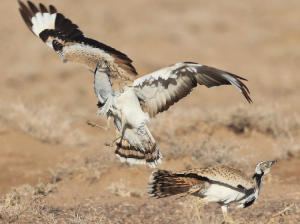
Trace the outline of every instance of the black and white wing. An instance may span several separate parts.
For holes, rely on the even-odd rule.
[[[189,94],[198,85],[196,84],[204,85],[209,88],[224,85],[233,85],[242,93],[249,103],[253,102],[249,96],[250,92],[246,86],[241,80],[247,80],[243,78],[227,72],[210,67],[190,62],[182,62],[171,66],[167,67],[135,80],[133,86],[134,86],[135,92],[139,99],[142,107],[144,111],[149,113],[150,117],[155,117],[155,115],[166,110],[175,103]]]
[[[113,72],[114,78],[125,80],[133,80],[137,74],[135,69],[132,65],[132,60],[130,59],[124,54],[108,46],[93,39],[86,37],[76,24],[73,23],[56,10],[54,6],[50,5],[48,10],[43,4],[40,4],[38,9],[32,2],[28,1],[28,7],[23,2],[19,1],[20,8],[19,9],[22,16],[26,24],[33,33],[44,41],[48,46],[52,48],[66,61],[70,61],[78,63],[86,67],[94,72],[99,61],[102,61],[110,65],[110,68]]]

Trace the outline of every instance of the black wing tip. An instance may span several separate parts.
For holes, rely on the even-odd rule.
[[[52,5],[50,5],[49,8],[50,13],[53,14],[54,14],[58,12],[56,8]]]
[[[252,104],[253,102],[249,95],[250,95],[250,92],[248,88],[244,83],[237,79],[238,80],[240,85],[241,85],[241,88],[240,88],[242,92],[242,93],[247,100],[249,104]],[[244,80],[248,81],[249,80],[243,79]]]
[[[34,14],[35,14],[39,12],[38,8],[32,3],[33,2],[27,1],[28,5],[33,13]]]
[[[48,13],[48,11],[46,7],[41,3],[39,4],[40,10],[42,13]]]

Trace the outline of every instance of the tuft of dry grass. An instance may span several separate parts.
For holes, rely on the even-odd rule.
[[[33,187],[29,185],[24,185],[16,188],[12,188],[10,192],[4,196],[4,197],[0,202],[0,220],[2,220],[6,223],[13,223],[19,220],[23,220],[23,217],[30,216],[35,217],[40,216],[47,223],[58,223],[53,221],[53,215],[45,212],[41,203],[41,199],[46,196],[50,193],[57,191],[56,185],[50,184],[45,185],[41,183]]]
[[[238,160],[235,159],[236,152],[240,147],[237,143],[233,142],[225,141],[216,141],[211,135],[207,134],[196,136],[196,138],[188,141],[184,140],[184,139],[180,133],[164,130],[162,135],[161,133],[159,139],[160,143],[164,143],[164,157],[167,159],[184,159],[186,169],[197,167],[213,166],[220,165],[225,165],[233,167],[242,168],[248,168],[249,164],[247,158],[241,158]]]
[[[236,153],[240,146],[232,142],[218,142],[210,136],[206,135],[197,142],[179,142],[171,146],[169,153],[166,158],[180,159],[181,158],[190,158],[190,160],[186,160],[186,169],[197,167],[204,167],[209,166],[224,165],[232,167],[241,168],[248,168],[249,164],[247,158],[241,158],[237,161],[235,158]]]
[[[133,185],[131,182],[120,179],[120,181],[118,182],[113,182],[111,185],[107,187],[107,190],[111,192],[112,194],[123,197],[136,197],[141,198],[143,195],[142,191],[139,189],[133,186]]]
[[[51,206],[47,204],[45,200],[46,196],[29,196],[24,198],[19,202],[15,204],[11,204],[8,201],[6,204],[0,205],[0,221],[3,221],[5,223],[34,223],[57,224],[103,224],[112,223],[109,218],[104,215],[100,207],[97,207],[92,204],[87,205],[83,212],[80,207],[74,211],[76,212],[69,213],[68,211],[64,211],[60,209],[55,209]]]
[[[56,192],[58,189],[56,185],[54,184],[49,183],[47,184],[40,183],[33,187],[27,184],[23,185],[19,187],[13,187],[10,192],[6,195],[5,202],[5,204],[11,204],[13,205],[19,203],[23,199],[29,196],[43,195],[46,196],[51,193]]]
[[[300,144],[297,144],[293,141],[290,141],[286,142],[280,143],[276,146],[275,150],[277,153],[277,158],[280,159],[298,158],[300,158]]]
[[[223,118],[221,118],[221,123],[236,133],[245,133],[255,131],[263,133],[270,135],[276,139],[287,138],[291,138],[292,132],[300,130],[300,120],[298,116],[292,114],[288,114],[278,105],[261,105],[248,107],[240,105],[236,107],[229,110]]]
[[[78,165],[70,166],[65,164],[63,165],[59,165],[53,169],[49,169],[50,173],[51,173],[50,178],[50,183],[56,183],[60,181],[75,180],[82,180],[87,181],[91,184],[99,180],[104,172],[107,170],[103,169],[99,169],[98,167],[94,167],[85,165]]]
[[[223,219],[222,213],[217,215],[216,214],[210,211],[205,212],[205,207],[209,206],[210,208],[214,207],[216,211],[221,212],[221,208],[216,204],[210,203],[211,204],[199,205],[198,208],[199,210],[202,223],[213,224],[217,224],[222,223]],[[199,198],[190,196],[189,197],[185,197],[185,198],[181,204],[182,204],[183,210],[183,214],[190,223],[199,223],[197,214],[194,205],[195,201],[199,200]]]
[[[0,108],[0,118],[6,122],[10,126],[15,129],[38,139],[44,142],[54,144],[75,145],[79,145],[86,144],[88,141],[87,135],[81,131],[77,129],[74,130],[72,127],[73,120],[67,115],[62,112],[61,108],[54,107],[43,105],[38,106],[34,105],[29,106],[24,104],[21,101],[18,103],[7,105],[3,104]]]
[[[203,133],[213,133],[216,128],[225,127],[233,131],[238,134],[247,133],[245,134],[255,131],[269,135],[276,139],[289,138],[296,132],[297,134],[300,130],[300,117],[296,114],[287,113],[285,109],[282,105],[278,105],[266,103],[260,103],[252,105],[241,105],[222,110],[212,110],[208,111],[196,108],[191,110],[187,113],[186,110],[181,109],[171,110],[158,116],[158,119],[152,121],[151,129],[159,132],[165,130],[165,132],[170,132],[175,135],[187,135],[192,132]]]
[[[60,209],[56,209],[49,205],[45,200],[48,194],[56,191],[57,189],[56,184],[49,184],[45,185],[41,183],[34,187],[28,185],[24,185],[20,187],[16,188],[12,188],[11,192],[4,196],[4,199],[0,201],[0,221],[3,221],[5,223],[27,223],[66,224],[87,224],[96,223],[94,224],[112,223],[101,211],[100,207],[95,206],[93,202],[88,204],[84,205],[84,211],[81,211],[81,206],[73,212],[63,211]]]

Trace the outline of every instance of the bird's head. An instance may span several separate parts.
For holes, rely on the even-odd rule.
[[[276,161],[265,161],[261,162],[258,164],[257,165],[255,171],[256,174],[261,174],[263,173],[264,175],[270,172],[271,168],[272,165],[278,162],[278,160],[274,160]]]
[[[97,65],[97,71],[100,72],[105,72],[109,71],[109,65],[107,61],[105,60],[100,60]]]

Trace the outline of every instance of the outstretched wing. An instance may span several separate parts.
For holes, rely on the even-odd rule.
[[[243,78],[227,72],[210,67],[190,62],[182,62],[165,68],[135,80],[133,85],[142,107],[144,111],[149,113],[150,117],[153,117],[157,114],[166,110],[175,103],[189,94],[197,85],[197,84],[204,85],[209,88],[224,85],[233,85],[243,94],[250,104],[252,101],[248,94],[250,94],[249,90],[241,80],[247,80]]]
[[[99,61],[102,61],[109,65],[115,79],[132,80],[137,74],[135,69],[132,65],[132,60],[130,59],[124,54],[108,46],[93,39],[86,37],[76,24],[74,24],[60,13],[58,13],[54,6],[50,5],[49,10],[42,4],[40,4],[38,9],[32,2],[28,1],[28,8],[24,3],[19,0],[20,7],[19,10],[26,24],[33,33],[41,38],[47,45],[51,47],[66,61],[70,61],[78,63],[88,68],[94,72]]]
[[[241,171],[230,167],[221,165],[221,166],[210,167],[206,168],[199,168],[174,172],[173,175],[185,177],[195,178],[202,181],[214,181],[231,186],[232,187],[247,190],[253,189],[255,186],[254,180],[250,178]]]

